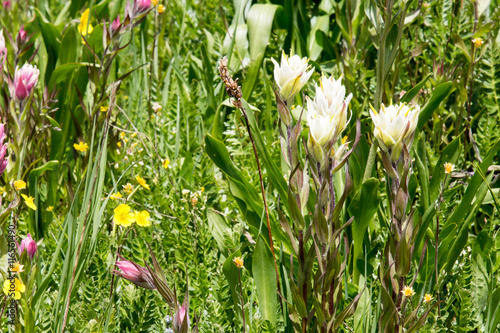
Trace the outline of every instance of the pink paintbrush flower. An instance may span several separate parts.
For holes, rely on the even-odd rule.
[[[187,332],[189,328],[189,310],[187,302],[187,295],[181,307],[178,307],[177,311],[174,316],[172,326],[174,333]]]
[[[37,251],[37,245],[36,243],[31,236],[29,232],[26,237],[22,241],[20,245],[18,243],[18,252],[20,256],[21,256],[24,251],[26,250],[30,259],[33,259]]]
[[[120,16],[118,15],[116,19],[111,23],[111,34],[114,35],[121,27]]]
[[[25,64],[19,69],[17,66],[15,72],[13,86],[13,91],[10,93],[15,96],[19,100],[23,100],[29,96],[33,90],[38,80],[39,75],[39,71],[37,67],[29,64]]]
[[[145,12],[150,8],[151,4],[151,0],[135,0],[134,3],[134,11],[135,15],[139,15]]]
[[[18,46],[19,45],[21,45],[25,43],[29,40],[29,36],[27,32],[24,30],[24,26],[22,26],[19,31],[16,39],[17,39]]]
[[[121,277],[132,282],[133,283],[138,286],[146,289],[155,290],[156,288],[151,275],[147,269],[130,260],[127,260],[118,254],[118,258],[122,260],[116,262],[116,266],[121,270],[113,270],[112,273],[117,276]]]

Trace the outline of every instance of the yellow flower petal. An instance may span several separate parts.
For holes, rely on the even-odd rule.
[[[26,189],[26,183],[22,180],[18,180],[14,181],[14,188],[19,191],[19,190]]]
[[[25,194],[21,194],[21,195],[25,201],[25,204],[30,208],[34,210],[38,209],[34,203],[34,198],[30,196],[31,197],[26,196]]]

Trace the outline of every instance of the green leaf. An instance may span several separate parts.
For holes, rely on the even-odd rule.
[[[275,326],[277,320],[276,316],[277,312],[277,284],[273,257],[269,247],[261,236],[260,236],[255,247],[252,264],[252,271],[257,291],[257,294],[259,302],[259,308],[262,314],[263,319],[268,320]]]
[[[348,208],[348,211],[351,216],[354,216],[354,220],[352,224],[352,231],[354,244],[353,247],[354,251],[353,258],[353,262],[356,263],[358,259],[361,259],[364,252],[363,241],[367,227],[377,211],[381,199],[378,190],[379,181],[374,178],[368,178],[362,185],[361,189],[357,192]],[[354,265],[354,277],[355,283],[358,283],[359,275],[364,272],[359,272],[357,265]]]
[[[465,45],[464,41],[463,40],[458,34],[454,33],[452,33],[451,36],[453,42],[455,46],[461,50],[463,54],[467,57],[467,58],[470,63],[470,56],[469,51]]]
[[[208,222],[212,235],[216,241],[219,248],[223,254],[227,255],[228,248],[227,247],[227,242],[226,240],[229,236],[230,232],[230,228],[226,223],[223,217],[212,210],[208,210],[207,214],[207,218]]]
[[[495,26],[495,22],[488,22],[480,27],[474,34],[472,38],[474,38],[473,39],[482,37],[485,34],[491,31]]]
[[[65,64],[58,66],[53,72],[48,85],[51,89],[56,85],[61,82],[64,81],[73,74],[75,69],[82,67],[91,66],[93,66],[93,64],[85,63],[65,63]]]
[[[452,215],[446,223],[446,226],[451,226],[456,225],[459,229],[458,234],[452,232],[449,236],[451,239],[451,248],[446,252],[447,256],[445,269],[447,272],[451,270],[455,262],[467,241],[468,235],[469,224],[473,218],[466,219],[466,223],[461,223],[464,218],[469,215],[473,200],[481,187],[483,187],[483,191],[482,198],[476,198],[477,202],[476,205],[481,205],[483,199],[486,194],[487,186],[481,186],[485,184],[479,172],[475,172],[459,205]],[[500,146],[500,138],[492,147],[487,155],[479,167],[483,174],[491,164],[494,158],[497,154]],[[492,174],[488,177],[491,178]]]
[[[269,4],[254,4],[248,13],[247,19],[249,42],[249,48],[251,60],[254,61],[260,59],[264,56],[266,48],[270,38],[272,25],[276,11],[281,6]]]
[[[401,102],[407,103],[411,102],[414,97],[415,97],[425,84],[431,75],[431,73],[429,73],[424,79],[408,91],[406,93],[401,100]]]
[[[452,91],[453,82],[446,82],[438,85],[434,90],[429,100],[420,113],[417,128],[417,132],[421,131],[424,125],[431,116],[437,109],[444,100]]]
[[[460,136],[458,136],[445,147],[440,156],[438,161],[434,167],[434,171],[432,177],[430,181],[429,192],[429,196],[430,202],[434,202],[438,198],[440,191],[441,187],[441,183],[445,177],[444,164],[448,162],[453,164],[456,163],[461,153]]]
[[[228,282],[230,289],[234,307],[237,315],[241,317],[240,300],[238,284],[239,284],[239,276],[238,269],[233,262],[234,257],[241,257],[241,252],[238,250],[231,255],[224,261],[223,268],[223,272]]]
[[[254,4],[249,11],[247,19],[249,42],[249,48],[251,63],[250,68],[244,80],[242,90],[244,99],[248,100],[253,90],[258,77],[261,65],[264,57],[265,51],[271,35],[272,24],[274,20],[275,13],[280,6],[269,4]]]

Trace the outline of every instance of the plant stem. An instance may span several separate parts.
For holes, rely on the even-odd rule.
[[[280,286],[279,273],[276,261],[275,253],[274,248],[271,228],[270,223],[268,208],[265,192],[262,173],[260,162],[257,151],[255,143],[252,135],[251,130],[249,123],[248,116],[244,107],[239,107],[244,117],[247,129],[252,145],[259,173],[260,184],[263,200],[269,237],[269,243],[271,250],[274,264],[275,268],[277,283],[277,288],[280,292]]]
[[[241,279],[240,268],[238,268],[238,276],[240,289],[241,299],[241,306],[243,325],[243,333],[247,332],[246,331],[246,325],[245,318],[244,305],[243,294],[242,283]]]

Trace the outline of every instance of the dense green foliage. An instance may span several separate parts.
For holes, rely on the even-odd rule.
[[[291,233],[332,217],[323,211],[311,170],[311,192],[300,209],[294,199],[300,195],[288,183],[296,172],[306,172],[308,129],[304,110],[301,130],[297,136],[300,168],[291,172],[282,149],[286,136],[276,100],[273,58],[279,61],[283,52],[307,57],[314,74],[289,106],[296,121],[322,75],[340,78],[352,98],[345,132],[352,152],[344,166],[333,176],[339,209],[332,227],[337,232],[331,266],[337,270],[334,319],[337,332],[383,332],[388,302],[402,292],[392,290],[383,260],[389,252],[407,258],[408,272],[401,274],[400,260],[394,267],[416,294],[405,299],[401,314],[406,332],[497,332],[500,328],[500,183],[500,1],[489,1],[293,0],[251,1],[171,0],[148,6],[148,12],[126,15],[127,0],[5,1],[0,17],[7,53],[0,75],[0,117],[5,126],[9,162],[0,180],[0,283],[8,280],[8,227],[15,225],[19,243],[29,233],[39,245],[35,257],[17,255],[25,270],[18,275],[26,287],[17,306],[17,326],[9,325],[5,310],[10,299],[0,292],[0,332],[168,332],[176,312],[158,292],[141,288],[113,274],[118,253],[142,266],[153,265],[148,242],[180,304],[188,297],[190,330],[202,332],[243,332],[267,332],[322,331],[318,300],[330,290],[319,292],[321,264],[316,261],[318,229],[310,228],[310,275],[307,279]],[[416,103],[421,109],[408,159],[408,204],[401,210],[409,216],[408,243],[392,239],[392,183],[375,140],[369,109],[400,102]],[[229,74],[237,79],[261,165],[257,163],[245,120],[228,98],[217,69],[222,56],[229,58]],[[15,96],[14,72],[27,62],[40,69],[38,82],[25,100]],[[151,226],[116,224],[115,208],[126,203],[135,211],[149,211]],[[261,167],[274,247],[271,251],[259,176]],[[303,306],[294,288],[302,281],[308,287]],[[302,310],[314,317],[306,324],[297,321]],[[21,193],[33,198],[36,210],[30,209]],[[112,23],[119,14],[121,29],[113,32]],[[448,175],[443,166],[449,161],[457,168]],[[26,181],[26,189],[15,189],[14,180]],[[232,259],[242,256],[244,269],[237,268]],[[88,144],[86,152],[74,148],[81,141]],[[89,8],[88,25],[81,15]],[[433,296],[431,302],[424,302],[425,293]],[[17,34],[22,29],[27,32],[24,39]],[[135,176],[144,177],[146,187]]]

